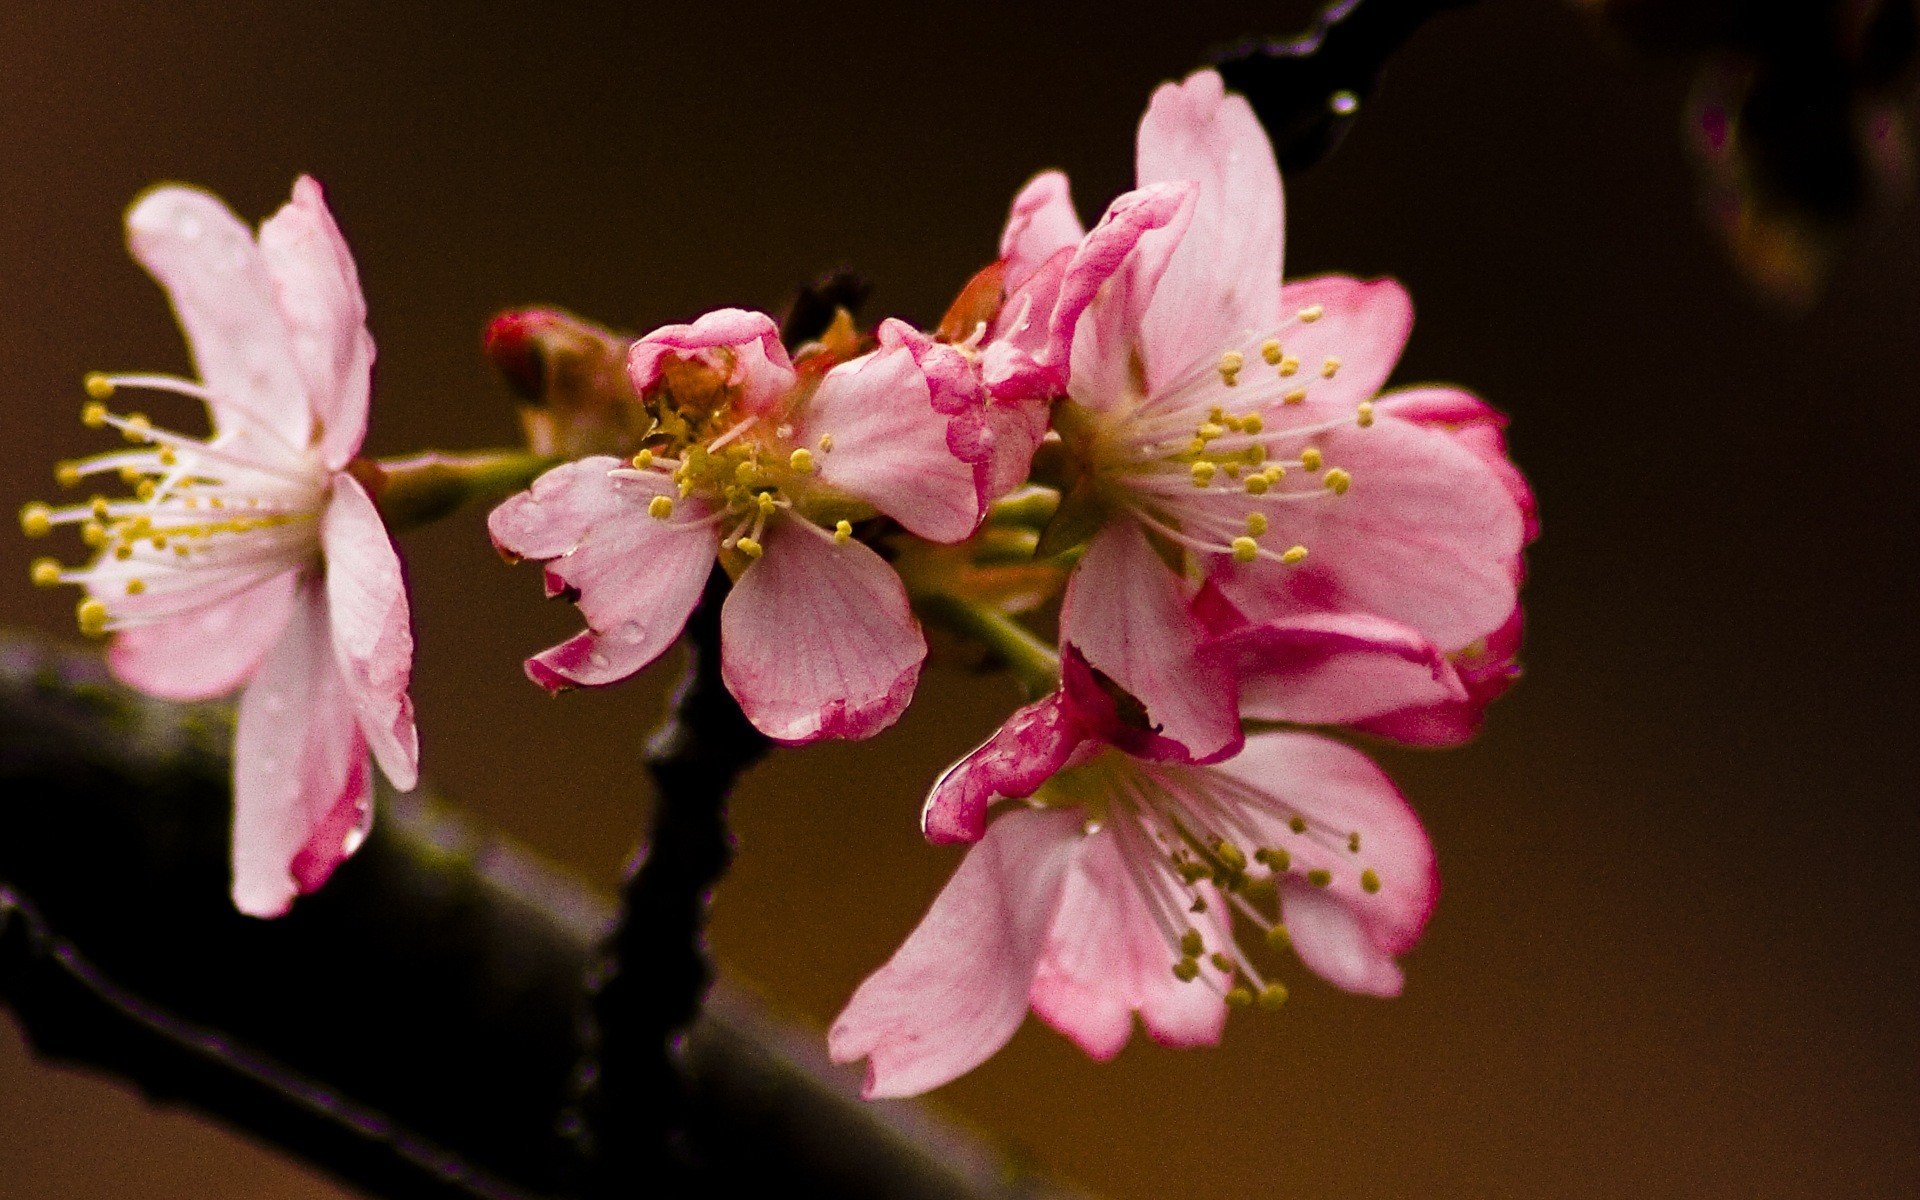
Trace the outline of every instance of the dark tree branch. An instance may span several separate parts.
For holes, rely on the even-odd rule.
[[[228,762],[226,713],[150,702],[106,682],[96,660],[0,639],[0,996],[41,1056],[110,1073],[162,1102],[188,1102],[373,1194],[403,1200],[512,1200],[569,1194],[573,1155],[555,1129],[579,1054],[580,985],[608,923],[608,906],[542,865],[421,803],[383,795],[381,818],[366,847],[288,917],[267,924],[238,916],[227,899]],[[721,988],[686,1032],[681,1052],[685,1182],[706,1196],[794,1190],[874,1200],[990,1200],[1063,1195],[1042,1182],[1012,1177],[998,1155],[933,1123],[913,1106],[860,1104],[807,1037],[785,1034]],[[651,1176],[634,1182],[633,1196],[671,1195]],[[659,1144],[657,1127],[621,1131]]]
[[[1389,57],[1424,23],[1439,12],[1463,6],[1472,0],[1331,0],[1306,32],[1288,38],[1249,38],[1221,50],[1212,57],[1227,85],[1246,95],[1272,139],[1283,170],[1290,172],[1310,167],[1333,151],[1357,117],[1360,107],[1371,94]]]

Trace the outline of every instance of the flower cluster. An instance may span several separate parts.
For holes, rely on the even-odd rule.
[[[541,562],[547,594],[576,604],[586,628],[525,663],[548,690],[616,684],[662,656],[722,572],[721,675],[749,721],[774,742],[871,737],[910,703],[928,654],[923,619],[977,642],[1018,673],[1036,699],[934,784],[921,818],[929,839],[973,846],[917,931],[855,994],[829,1034],[835,1059],[867,1062],[869,1096],[911,1095],[955,1079],[1003,1046],[1031,1009],[1099,1059],[1118,1052],[1138,1018],[1169,1045],[1216,1042],[1229,1007],[1283,1004],[1282,951],[1341,989],[1390,996],[1438,895],[1433,851],[1415,815],[1381,771],[1333,729],[1438,745],[1465,738],[1516,673],[1523,546],[1535,534],[1530,490],[1506,456],[1502,418],[1472,394],[1444,386],[1382,391],[1411,328],[1410,302],[1395,282],[1326,277],[1282,283],[1282,188],[1272,149],[1246,103],[1208,71],[1156,92],[1138,133],[1138,182],[1086,230],[1058,173],[1041,174],[1016,197],[996,261],[972,280],[932,331],[893,319],[863,333],[845,312],[817,339],[790,347],[769,315],[727,308],[629,340],[551,310],[509,314],[489,334],[489,351],[524,395],[535,458],[368,461],[358,456],[374,354],[353,264],[311,180],[255,237],[211,196],[178,187],[153,192],[128,215],[133,251],[170,292],[201,377],[92,376],[85,423],[120,430],[134,447],[61,467],[64,482],[119,474],[132,496],[22,512],[30,535],[72,524],[97,553],[83,569],[36,562],[36,581],[82,585],[81,627],[115,635],[109,662],[133,686],[178,699],[241,691],[235,762],[234,899],[245,912],[275,915],[353,851],[371,819],[369,757],[401,788],[413,785],[417,754],[406,690],[412,646],[399,562],[384,523],[455,493],[505,495],[487,525],[507,558]],[[135,387],[177,392],[207,404],[211,435],[177,436],[105,402]]]

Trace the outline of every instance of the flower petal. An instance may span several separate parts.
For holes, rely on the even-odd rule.
[[[594,456],[554,467],[536,478],[530,488],[502,502],[489,514],[488,527],[495,545],[502,553],[517,558],[549,559],[572,551],[597,524],[627,510],[630,505],[608,472],[626,465],[611,456]]]
[[[1085,234],[1073,205],[1067,175],[1058,171],[1046,171],[1032,179],[1015,198],[1000,243],[1000,258],[1005,267],[1004,286],[1009,293],[1018,292],[1053,255],[1077,245]]]
[[[1061,616],[1061,641],[1145,706],[1147,719],[1161,736],[1178,745],[1194,760],[1206,760],[1229,752],[1239,743],[1240,727],[1235,709],[1233,680],[1225,664],[1201,653],[1206,634],[1189,609],[1188,587],[1163,564],[1132,520],[1112,519],[1095,536],[1069,580]]]
[[[1034,1012],[1094,1058],[1103,1061],[1116,1055],[1130,1037],[1135,1011],[1160,1044],[1185,1047],[1216,1044],[1226,1023],[1226,1008],[1218,974],[1210,964],[1204,966],[1210,980],[1181,981],[1172,974],[1176,954],[1153,920],[1122,859],[1115,832],[1106,831],[1086,837],[1070,868],[1046,948],[1036,970],[1030,998]],[[1221,908],[1216,895],[1206,914],[1188,914],[1214,947],[1226,944],[1226,936],[1213,917]]]
[[[644,392],[656,382],[668,357],[696,359],[717,367],[730,366],[729,383],[741,389],[741,404],[752,412],[771,413],[792,389],[796,377],[789,355],[780,341],[777,324],[764,313],[730,308],[707,312],[691,324],[671,325],[654,330],[635,342],[629,353],[628,370],[635,389]]]
[[[673,642],[700,595],[715,559],[716,535],[707,520],[711,508],[698,497],[679,498],[672,478],[659,472],[629,473],[608,480],[620,506],[588,529],[574,546],[549,561],[545,569],[549,594],[571,593],[591,629],[605,633],[625,631],[627,645],[656,644],[655,655]],[[660,495],[672,498],[675,504],[668,519],[653,518],[647,505]]]
[[[1279,172],[1268,138],[1244,97],[1225,92],[1218,73],[1206,69],[1155,91],[1136,140],[1138,184],[1188,180],[1198,185],[1193,214],[1153,292],[1140,327],[1140,343],[1149,391],[1156,391],[1200,360],[1213,358],[1280,324],[1283,205]]]
[[[969,852],[921,922],[890,960],[859,986],[828,1034],[829,1052],[836,1063],[868,1059],[865,1098],[911,1097],[945,1084],[983,1063],[1009,1040],[1025,1017],[1034,971],[1056,911],[1066,870],[1081,839],[1078,814],[1065,811],[1023,811],[1003,816]]]
[[[1300,880],[1288,880],[1281,889],[1282,914],[1296,954],[1311,971],[1341,989],[1355,993],[1387,997],[1398,996],[1404,987],[1404,974],[1392,954],[1379,944],[1358,916],[1340,900]]]
[[[1437,647],[1409,627],[1364,613],[1305,613],[1248,624],[1214,638],[1208,650],[1231,664],[1239,683],[1242,718],[1310,725],[1345,725],[1409,709],[1465,701],[1467,694],[1454,670]]]
[[[235,596],[175,618],[126,629],[116,635],[106,654],[115,677],[141,692],[164,699],[189,703],[224,695],[246,681],[281,637],[292,611],[297,573],[289,571],[274,575]]]
[[[372,814],[371,772],[366,743],[336,666],[324,597],[316,580],[302,582],[283,636],[268,654],[239,702],[234,753],[233,901],[241,913],[269,918],[284,913],[296,895],[316,889],[361,842]]]
[[[1379,396],[1375,409],[1426,427],[1444,430],[1477,455],[1504,482],[1523,515],[1526,541],[1533,542],[1539,535],[1537,504],[1529,484],[1508,452],[1505,432],[1507,418],[1479,397],[1460,389],[1442,386],[1421,386],[1398,390]]]
[[[357,453],[365,433],[375,345],[366,325],[367,309],[354,260],[325,202],[320,184],[304,175],[295,184],[290,202],[260,227],[259,243],[280,309],[291,332],[293,351],[319,431],[319,444],[325,467],[338,471]]]
[[[1030,795],[1069,761],[1087,737],[1076,722],[1065,694],[1057,692],[1015,711],[987,741],[950,767],[933,786],[922,810],[922,832],[934,843],[976,842],[985,831],[989,806],[1003,799],[1022,799]]]
[[[1226,596],[1253,620],[1300,611],[1353,611],[1371,613],[1412,627],[1447,651],[1459,650],[1498,627],[1514,609],[1517,591],[1517,564],[1524,531],[1521,514],[1506,486],[1476,455],[1446,434],[1383,416],[1370,429],[1348,424],[1316,438],[1328,466],[1348,470],[1352,481],[1346,494],[1277,501],[1262,507],[1272,521],[1267,544],[1307,546],[1310,557],[1294,567],[1264,560],[1241,566],[1220,555],[1211,571]]]
[[[1521,674],[1517,659],[1522,633],[1522,612],[1518,605],[1507,622],[1487,638],[1452,657],[1448,669],[1462,683],[1460,696],[1425,705],[1414,705],[1355,723],[1358,729],[1418,746],[1452,745],[1467,740],[1477,733],[1487,707],[1513,684]]]
[[[311,412],[291,333],[277,301],[275,283],[251,231],[218,198],[198,188],[170,185],[150,190],[131,207],[125,219],[130,252],[167,292],[191,349],[197,372],[211,394],[214,424],[222,437],[267,445],[282,456],[297,455],[310,445]]]
[[[1415,814],[1383,771],[1361,752],[1335,740],[1309,733],[1271,732],[1250,736],[1241,755],[1208,768],[1239,783],[1241,815],[1268,846],[1286,850],[1291,859],[1289,879],[1300,880],[1316,869],[1328,872],[1329,884],[1314,890],[1353,911],[1373,943],[1389,955],[1404,953],[1417,941],[1438,898],[1439,879],[1432,847]],[[1297,816],[1309,823],[1306,832],[1294,833],[1290,821]],[[1368,870],[1378,890],[1369,891]],[[1358,834],[1358,851],[1349,839]]]
[[[370,497],[352,476],[338,474],[321,525],[327,604],[340,677],[375,760],[398,791],[409,791],[417,784],[418,738],[409,693],[413,646],[406,588],[399,555]]]
[[[1388,278],[1365,281],[1345,276],[1327,275],[1286,283],[1281,292],[1282,314],[1287,326],[1279,336],[1286,354],[1301,363],[1300,373],[1293,378],[1305,392],[1305,406],[1292,411],[1298,416],[1321,419],[1329,407],[1351,413],[1361,402],[1375,398],[1396,365],[1412,330],[1412,301],[1398,281]],[[1320,316],[1309,322],[1296,321],[1296,314],[1317,308]],[[1331,361],[1335,373],[1325,374]]]
[[[808,448],[831,436],[831,450],[814,451],[815,470],[822,481],[869,502],[919,537],[944,544],[966,539],[984,512],[974,464],[957,457],[949,445],[949,417],[936,409],[928,377],[907,345],[894,345],[839,365],[824,375],[795,428],[795,440]]]
[[[840,543],[793,518],[770,525],[763,555],[739,577],[722,608],[722,677],[751,722],[772,740],[796,745],[827,737],[854,739],[871,736],[894,722],[910,701],[927,648],[899,577],[880,555],[857,540]]]

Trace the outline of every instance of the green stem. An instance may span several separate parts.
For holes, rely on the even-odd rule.
[[[925,619],[986,647],[1018,678],[1030,697],[1038,698],[1057,689],[1060,684],[1060,662],[1056,651],[1003,611],[945,593],[924,593],[915,597],[915,607]]]
[[[390,528],[398,531],[423,525],[443,517],[470,501],[493,502],[526,488],[537,476],[562,460],[517,449],[497,449],[454,454],[430,452],[399,458],[357,459],[347,468],[369,491]]]

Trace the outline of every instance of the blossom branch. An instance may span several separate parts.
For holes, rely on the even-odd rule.
[[[237,915],[226,896],[229,793],[225,710],[147,701],[108,681],[98,662],[21,640],[0,640],[0,936],[0,997],[42,1057],[109,1073],[159,1102],[188,1104],[299,1156],[371,1195],[407,1200],[523,1200],[568,1194],[569,1152],[554,1132],[578,1049],[578,983],[609,920],[605,903],[526,855],[426,805],[386,795],[372,837],[322,891],[270,925]],[[712,1194],[746,1194],[803,1184],[829,1195],[927,1200],[1061,1198],[1068,1193],[1017,1173],[994,1151],[935,1124],[910,1106],[868,1106],[853,1099],[805,1038],[780,1031],[722,986],[686,1032],[677,1065],[683,1076],[689,1180]],[[647,1140],[654,1128],[622,1131]]]

